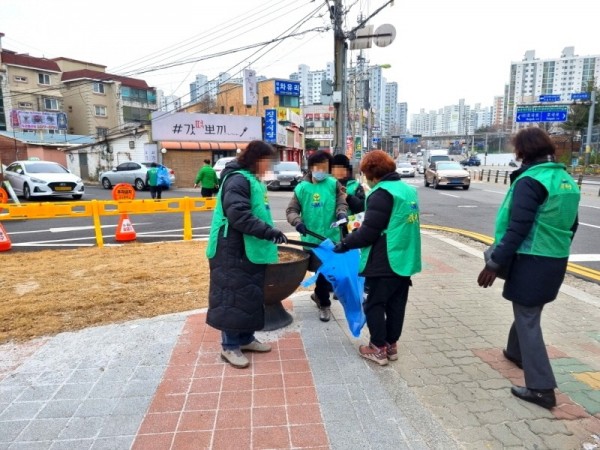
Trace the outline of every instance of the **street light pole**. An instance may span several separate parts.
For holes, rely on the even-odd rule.
[[[343,4],[342,0],[335,0],[333,8],[334,34],[334,96],[338,94],[337,103],[334,99],[335,126],[334,147],[334,154],[345,154],[346,132],[345,107],[346,103],[346,55],[347,47],[345,34],[342,28],[343,20]]]
[[[590,109],[588,117],[588,123],[586,141],[585,157],[584,162],[584,166],[587,167],[589,163],[591,148],[592,131],[594,118],[595,105],[596,95],[596,91],[592,89],[591,94],[591,102]]]

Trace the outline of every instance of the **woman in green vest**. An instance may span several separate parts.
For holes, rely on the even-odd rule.
[[[497,214],[495,236],[495,246],[490,259],[478,277],[478,284],[485,288],[491,286],[500,270],[508,272],[503,289],[503,297],[512,302],[514,321],[509,332],[507,346],[503,351],[505,358],[524,370],[525,386],[512,386],[511,393],[521,399],[550,409],[556,405],[555,392],[556,382],[548,357],[541,329],[541,316],[544,305],[556,299],[566,272],[571,243],[578,225],[577,215],[580,193],[577,185],[565,169],[564,165],[554,162],[555,147],[549,135],[541,128],[526,128],[517,133],[513,140],[517,160],[522,160],[522,167],[511,174],[511,186]]]
[[[277,245],[288,241],[280,230],[274,228],[265,185],[260,181],[270,167],[275,152],[270,145],[261,141],[252,141],[237,158],[226,165],[221,176],[223,183],[218,195],[212,222],[207,250],[210,270],[209,302],[206,323],[222,332],[222,359],[238,369],[249,366],[249,361],[242,351],[268,352],[272,347],[256,340],[253,334],[264,327],[264,281],[267,264],[277,262]]]
[[[386,153],[380,150],[368,152],[363,159],[360,167],[371,189],[367,194],[365,216],[361,226],[343,239],[333,250],[338,253],[361,247],[360,275],[365,277],[366,300],[363,305],[370,334],[370,343],[359,347],[359,355],[382,366],[398,359],[397,342],[401,336],[411,280],[411,276],[421,271],[421,244],[418,195],[415,188],[404,183],[397,172],[394,160]]]
[[[317,151],[309,157],[308,162],[309,171],[305,177],[297,186],[286,210],[287,221],[295,228],[301,236],[302,241],[320,244],[319,240],[307,234],[307,229],[329,239],[334,243],[339,242],[341,237],[340,227],[331,227],[333,222],[343,219],[347,219],[347,205],[343,188],[337,180],[330,176],[331,166],[331,155],[324,151]],[[326,323],[331,317],[330,305],[331,306],[330,294],[332,286],[323,275],[319,274],[316,281],[314,293],[310,296],[319,309],[319,319]],[[312,254],[309,270],[316,271],[321,262]]]
[[[352,167],[347,156],[343,154],[338,154],[333,156],[332,161],[332,168],[331,173],[343,187],[346,195],[346,201],[348,204],[348,208],[349,214],[356,214],[364,211],[365,207],[365,193],[361,184],[353,175]]]

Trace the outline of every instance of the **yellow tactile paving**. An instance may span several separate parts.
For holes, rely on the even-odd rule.
[[[581,373],[575,373],[573,374],[579,381],[588,385],[595,390],[600,390],[600,372],[585,372]]]

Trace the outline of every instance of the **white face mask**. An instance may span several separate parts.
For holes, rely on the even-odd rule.
[[[312,177],[318,182],[320,182],[326,179],[329,175],[328,173],[321,171],[316,171],[312,173]]]

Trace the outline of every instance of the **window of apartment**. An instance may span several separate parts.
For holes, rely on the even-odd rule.
[[[95,115],[97,116],[106,117],[107,115],[107,110],[106,106],[96,105],[94,106],[95,110]]]
[[[46,110],[59,110],[58,100],[57,99],[49,98],[45,98],[44,101],[44,106]]]
[[[22,76],[16,75],[14,77],[14,81],[17,82],[26,83],[28,80],[26,76]]]
[[[280,96],[279,99],[280,106],[285,107],[295,108],[299,108],[299,97],[289,96]]]
[[[263,105],[269,105],[269,98],[270,97],[266,96],[262,98],[263,102]]]
[[[229,112],[232,113],[234,112],[234,106],[230,106],[229,108]]]
[[[38,83],[42,85],[50,85],[50,75],[48,74],[38,73]]]
[[[108,128],[101,127],[97,127],[96,130],[97,136],[100,138],[104,137],[108,135]]]
[[[19,108],[22,109],[33,109],[33,103],[29,102],[19,102],[18,105]]]
[[[103,94],[105,93],[104,86],[104,84],[100,82],[94,82],[93,85],[93,91],[94,93]]]
[[[221,106],[221,114],[225,114],[225,106]]]

